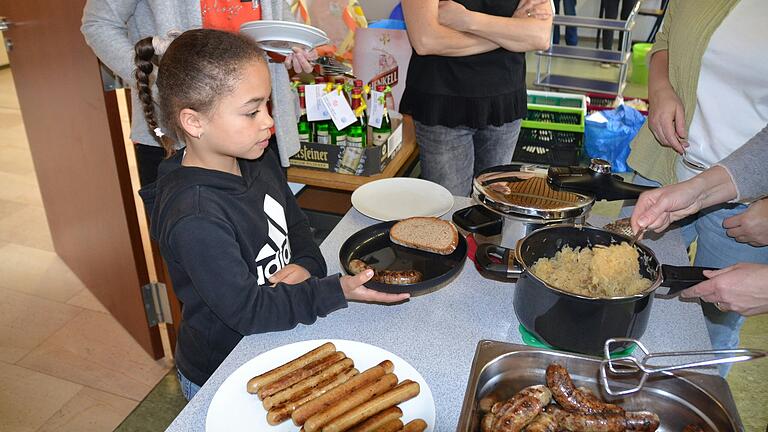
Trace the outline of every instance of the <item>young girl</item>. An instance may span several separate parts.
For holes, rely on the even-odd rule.
[[[402,301],[409,296],[379,293],[363,287],[373,272],[352,276],[327,276],[324,259],[313,241],[309,225],[287,185],[276,156],[267,148],[273,123],[267,109],[271,88],[268,69],[262,53],[250,40],[232,33],[204,29],[187,31],[172,42],[165,53],[156,52],[149,37],[136,44],[137,86],[147,122],[170,157],[161,164],[159,179],[140,191],[150,216],[150,229],[166,261],[183,314],[175,356],[184,395],[190,399],[244,335],[291,329],[299,323],[308,324],[347,304],[347,299],[382,302]],[[156,116],[150,77],[154,69],[152,58],[161,54],[157,77],[161,123]],[[177,152],[157,124],[170,125],[175,136],[183,137],[187,147]]]

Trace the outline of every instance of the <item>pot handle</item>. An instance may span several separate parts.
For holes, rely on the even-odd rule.
[[[452,219],[455,224],[466,231],[479,234],[488,237],[501,234],[502,230],[502,219],[500,215],[494,213],[483,206],[479,204],[458,210],[452,215]]]
[[[703,273],[704,270],[717,270],[716,268],[687,266],[675,266],[663,264],[661,267],[662,277],[662,281],[661,286],[670,287],[669,291],[665,296],[671,296],[676,294],[683,290],[709,279]]]
[[[522,269],[518,266],[514,256],[514,251],[494,244],[484,243],[477,246],[475,257],[475,261],[482,271],[505,278],[515,279],[519,278],[522,273]],[[501,259],[501,263],[495,262]]]

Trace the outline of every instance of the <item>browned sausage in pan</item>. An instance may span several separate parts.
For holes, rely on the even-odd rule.
[[[625,413],[626,425],[626,430],[631,431],[651,432],[657,430],[660,425],[660,418],[654,413],[648,411],[628,412]]]
[[[581,391],[575,388],[574,384],[566,368],[560,364],[552,363],[547,367],[546,374],[546,383],[548,388],[552,391],[552,395],[556,402],[568,412],[576,412],[586,414],[610,414],[623,415],[624,411],[621,407],[601,401],[598,397],[590,393]]]
[[[523,430],[528,424],[532,422],[541,411],[551,400],[552,394],[546,386],[540,385],[525,388],[510,399],[504,402],[499,402],[493,405],[490,412],[485,415],[482,420],[481,427],[483,432],[518,432]]]
[[[556,432],[558,429],[558,425],[554,417],[550,414],[546,412],[540,412],[534,419],[531,423],[526,426],[525,431],[528,432]]]
[[[582,413],[569,412],[554,405],[550,405],[545,410],[552,415],[560,428],[574,432],[624,432],[626,428],[625,416],[617,415],[584,414]]]
[[[375,273],[371,280],[387,284],[396,285],[400,285],[417,283],[423,280],[423,276],[422,273],[416,270],[376,270],[374,269],[363,261],[358,259],[354,259],[349,262],[350,271],[354,274],[358,274],[368,269],[372,269]]]
[[[656,414],[644,411],[638,412],[626,412],[625,415],[609,414],[587,414],[572,412],[568,412],[555,405],[551,405],[546,408],[546,412],[553,415],[559,427],[574,432],[622,432],[626,431],[653,432],[657,430],[659,426],[659,419]]]

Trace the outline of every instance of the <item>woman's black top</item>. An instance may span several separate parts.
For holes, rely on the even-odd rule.
[[[481,128],[489,125],[498,126],[525,117],[527,102],[525,80],[526,74],[525,53],[519,53],[500,48],[490,52],[462,57],[451,57],[432,55],[422,56],[413,51],[407,73],[406,86],[400,106],[400,112],[412,115],[415,120],[427,125],[440,125],[450,127],[462,126]],[[455,0],[470,10],[497,16],[511,17],[518,6],[518,0]]]

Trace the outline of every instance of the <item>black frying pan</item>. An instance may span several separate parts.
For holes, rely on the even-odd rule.
[[[459,242],[455,251],[449,255],[442,255],[418,250],[394,244],[389,240],[389,230],[398,221],[389,221],[370,226],[359,231],[351,236],[342,244],[339,254],[341,265],[348,274],[353,274],[349,267],[349,262],[354,259],[359,259],[365,262],[376,270],[416,270],[422,273],[423,277],[421,282],[409,284],[394,285],[371,281],[364,285],[370,289],[390,293],[415,293],[435,287],[450,279],[462,269],[467,253],[467,244],[465,238],[459,233]]]

